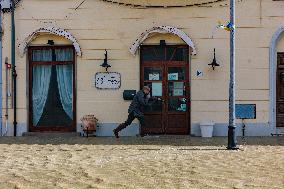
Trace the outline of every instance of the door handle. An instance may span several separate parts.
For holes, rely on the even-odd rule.
[[[158,98],[157,100],[163,103],[165,102],[165,100],[161,98]]]

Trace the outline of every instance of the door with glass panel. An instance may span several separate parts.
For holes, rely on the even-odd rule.
[[[75,115],[76,115],[75,90],[75,58],[73,46],[46,46],[44,47],[30,47],[29,50],[29,130],[32,131],[76,131],[76,124]]]
[[[284,127],[284,53],[280,52],[277,55],[277,70],[276,89],[276,110],[276,126],[279,127]]]
[[[166,45],[164,46],[141,46],[141,86],[148,85],[151,89],[151,95],[161,98],[162,101],[153,102],[148,106],[144,108],[145,120],[145,127],[140,129],[142,134],[189,134],[190,103],[189,59],[189,46],[182,46]]]

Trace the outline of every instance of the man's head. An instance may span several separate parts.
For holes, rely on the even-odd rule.
[[[143,91],[145,94],[149,94],[151,89],[150,88],[149,86],[145,86],[143,87]]]

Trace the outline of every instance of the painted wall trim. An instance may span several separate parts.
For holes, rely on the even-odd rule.
[[[23,42],[18,45],[20,52],[22,58],[26,52],[28,47],[33,40],[39,35],[42,33],[47,33],[56,35],[61,36],[71,41],[75,49],[76,53],[78,56],[82,56],[82,53],[81,48],[75,37],[72,34],[65,30],[60,28],[52,27],[43,27],[36,30],[27,37]]]
[[[277,130],[276,127],[276,81],[277,61],[277,45],[280,39],[283,37],[284,33],[284,26],[281,26],[273,35],[270,43],[269,54],[269,97],[270,101],[269,118],[269,122],[270,126],[275,130],[273,130],[274,134]]]
[[[249,137],[250,136],[270,136],[273,131],[273,127],[270,127],[269,123],[248,123],[250,122],[244,124],[246,124],[245,136]],[[116,128],[119,123],[100,123],[97,129],[97,136],[112,137],[114,137],[113,133],[113,129]],[[213,136],[227,136],[228,127],[228,123],[217,123],[214,125]],[[131,136],[135,137],[139,132],[139,124],[137,123],[133,123],[125,129],[120,133],[120,136]],[[195,123],[191,124],[191,133],[189,133],[193,136],[201,136],[200,126],[199,123]],[[22,136],[23,133],[28,132],[28,127],[27,123],[22,122],[18,124],[17,135],[18,136]],[[242,125],[243,124],[239,123],[235,125],[237,126],[236,130],[236,134],[239,136],[242,136]],[[7,136],[13,136],[13,127],[9,127]],[[76,131],[81,133],[82,131],[81,124],[77,122],[77,127]]]
[[[271,134],[273,131],[273,130],[268,123],[245,123],[246,126],[245,131],[245,135],[246,137],[257,136],[271,136]],[[219,136],[221,137],[228,136],[228,123],[215,123],[213,131],[213,136],[217,137]],[[197,123],[193,123],[195,124],[191,124],[191,135],[194,136],[201,136],[201,134],[200,125]],[[242,123],[237,123],[236,126],[236,135],[238,136],[242,136]]]
[[[135,56],[136,53],[141,44],[147,39],[150,34],[159,33],[170,33],[178,36],[187,44],[192,48],[192,54],[195,55],[197,54],[196,48],[193,42],[189,36],[186,33],[179,29],[175,27],[169,26],[155,26],[157,27],[153,27],[147,30],[140,35],[131,46],[129,50],[132,55]]]

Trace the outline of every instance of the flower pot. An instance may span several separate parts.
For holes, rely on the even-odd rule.
[[[204,137],[211,137],[213,136],[213,132],[214,122],[212,121],[202,121],[201,123],[200,121],[201,136]]]

